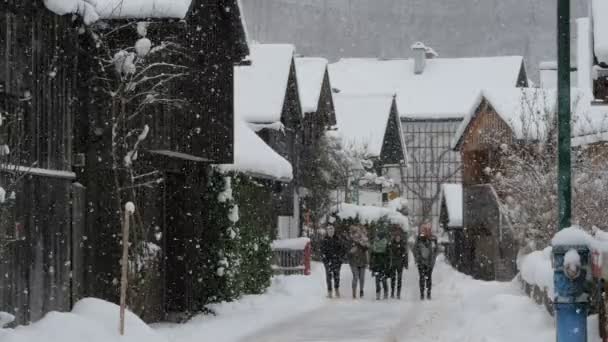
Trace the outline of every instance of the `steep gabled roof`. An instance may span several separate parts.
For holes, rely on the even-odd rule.
[[[219,169],[225,172],[233,171],[250,175],[255,177],[266,178],[283,181],[290,181],[293,177],[293,172],[291,164],[284,158],[277,153],[270,147],[244,122],[240,119],[236,117],[234,132],[234,164],[228,164],[218,165]]]
[[[371,157],[380,157],[393,101],[393,96],[385,95],[367,95],[367,96],[343,94],[334,94],[334,102],[336,109],[338,133],[345,145],[361,150],[365,150]]]
[[[557,93],[555,89],[526,88],[510,88],[484,89],[477,103],[476,108],[482,101],[486,101],[511,130],[515,140],[537,141],[545,139],[550,121],[554,120],[557,110]],[[572,121],[571,134],[573,146],[598,142],[608,138],[608,105],[591,105],[591,95],[585,91],[573,88],[571,92]],[[458,149],[463,140],[468,128],[479,113],[472,110],[464,119],[453,138],[452,147]]]
[[[324,58],[302,57],[295,59],[296,71],[299,91],[302,109],[302,113],[313,113],[317,111],[318,107],[324,79],[327,69],[328,61]]]
[[[235,113],[248,123],[272,123],[281,121],[281,117],[287,90],[290,70],[293,62],[294,46],[287,44],[251,44],[250,49],[251,66],[239,66],[235,68]]]
[[[420,74],[414,74],[414,59],[387,60],[360,58],[343,59],[336,63],[330,65],[330,76],[332,80],[332,86],[344,93],[355,94],[397,94],[397,102],[401,118],[424,119],[462,118],[471,108],[473,103],[478,97],[480,90],[484,88],[516,87],[524,71],[523,56],[505,56],[503,57],[453,58],[437,58],[427,59],[424,71]]]

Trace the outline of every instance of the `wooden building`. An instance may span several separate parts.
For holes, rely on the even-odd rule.
[[[336,107],[337,125],[337,133],[345,147],[366,156],[373,164],[368,171],[373,171],[376,175],[384,178],[385,182],[377,182],[373,180],[362,186],[357,195],[355,201],[361,204],[381,206],[388,201],[387,194],[396,190],[392,181],[397,184],[401,173],[407,166],[406,146],[401,135],[401,123],[399,119],[395,97],[390,95],[362,95],[334,94],[334,102]],[[353,170],[354,174],[358,172],[364,174],[354,176],[358,183],[365,182],[364,178],[366,170],[362,167],[361,170]],[[369,197],[368,202],[362,203],[362,193]]]
[[[440,223],[444,233],[448,236],[445,253],[447,259],[453,267],[462,271],[463,261],[468,251],[464,238],[463,219],[463,189],[462,184],[456,183],[446,184],[441,185],[442,189],[440,199]]]
[[[294,57],[294,46],[287,44],[252,44],[250,57],[251,65],[237,67],[235,77],[235,110],[236,116],[242,119],[250,125],[266,143],[287,160],[293,167],[293,181],[289,183],[284,183],[275,189],[275,201],[277,210],[279,231],[286,231],[295,237],[300,235],[299,229],[300,203],[297,191],[301,184],[301,163],[300,159],[303,139],[302,128],[303,116]]]
[[[162,13],[148,12],[137,14],[118,11],[97,13],[103,24],[86,26],[79,17],[51,7],[62,16],[48,10],[42,1],[2,1],[0,20],[0,59],[5,67],[0,70],[0,112],[15,117],[0,128],[0,144],[14,145],[11,162],[23,176],[15,191],[12,218],[0,228],[1,272],[9,275],[0,279],[0,310],[17,313],[19,324],[34,321],[50,310],[68,310],[74,301],[84,296],[96,296],[115,302],[118,297],[118,287],[120,224],[117,213],[122,204],[116,202],[116,185],[113,177],[112,148],[111,101],[101,80],[108,75],[98,65],[101,58],[110,58],[122,50],[133,51],[133,45],[144,35],[157,47],[175,47],[172,51],[163,51],[161,55],[188,68],[187,76],[166,84],[168,94],[184,101],[179,109],[160,104],[151,106],[131,124],[133,130],[149,125],[150,137],[140,146],[137,173],[153,172],[152,182],[147,186],[125,192],[138,198],[136,221],[139,228],[135,233],[140,242],[159,245],[163,255],[157,256],[159,263],[147,272],[153,277],[154,288],[146,289],[134,308],[144,319],[151,321],[164,318],[167,312],[195,311],[196,294],[192,292],[193,275],[188,273],[188,254],[198,252],[194,245],[201,227],[212,224],[203,214],[200,189],[205,187],[210,163],[233,163],[233,70],[249,53],[237,0],[192,0],[189,7]],[[148,23],[142,35],[141,20]]]
[[[77,97],[79,89],[77,77],[77,34],[71,17],[58,17],[47,10],[42,1],[9,0],[0,2],[0,114],[3,118],[0,127],[0,145],[8,146],[10,154],[0,153],[0,186],[15,197],[0,204],[0,240],[0,310],[15,314],[18,325],[39,319],[49,310],[69,310],[74,298],[79,298],[78,275],[82,270],[80,264],[72,262],[73,248],[78,246],[78,237],[82,232],[83,199],[81,186],[76,183],[76,175],[72,172],[73,160],[73,130],[77,112]]]
[[[298,232],[317,228],[324,215],[321,201],[316,195],[327,190],[326,185],[321,179],[323,170],[322,161],[321,155],[324,143],[322,139],[327,130],[336,125],[336,117],[332,94],[332,89],[328,71],[328,62],[325,58],[303,57],[297,57],[295,61],[299,92],[303,115],[300,163],[301,168],[300,193],[304,196],[300,197],[300,227],[296,227],[295,232],[290,234],[281,234],[285,237],[293,236]]]

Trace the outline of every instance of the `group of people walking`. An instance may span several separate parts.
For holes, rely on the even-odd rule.
[[[340,271],[343,263],[347,261],[351,269],[352,275],[352,298],[364,298],[365,278],[366,270],[368,266],[375,280],[377,300],[389,298],[389,279],[390,281],[390,298],[401,299],[403,270],[409,268],[409,248],[401,230],[398,225],[391,226],[389,231],[378,230],[370,241],[366,227],[359,225],[350,226],[347,236],[337,236],[334,226],[329,225],[326,230],[326,234],[321,243],[321,254],[326,273],[326,278],[328,297],[340,297]],[[414,246],[413,254],[419,273],[420,299],[431,299],[432,273],[438,251],[437,241],[432,232],[431,226],[427,224],[421,227]]]

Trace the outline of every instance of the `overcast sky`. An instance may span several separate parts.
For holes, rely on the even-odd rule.
[[[532,78],[536,78],[539,61],[556,59],[555,54],[556,1],[546,0],[321,0],[242,0],[251,38],[263,42],[287,42],[296,43],[299,54],[329,57],[333,60],[342,57],[408,57],[411,44],[417,40],[433,47],[443,57],[514,55],[524,55]],[[573,17],[587,16],[586,1],[574,0]]]

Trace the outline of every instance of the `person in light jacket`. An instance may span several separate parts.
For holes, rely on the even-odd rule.
[[[349,263],[353,275],[352,286],[352,293],[353,299],[357,298],[357,286],[359,289],[359,294],[360,298],[364,298],[365,271],[368,264],[368,251],[370,246],[365,227],[358,225],[354,225],[350,227],[350,248],[348,253]]]

